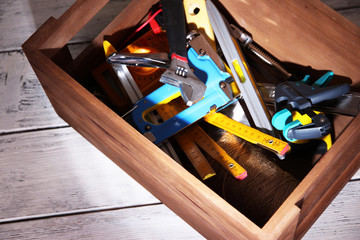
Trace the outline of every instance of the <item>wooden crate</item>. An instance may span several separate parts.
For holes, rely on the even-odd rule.
[[[334,121],[336,141],[332,148],[324,155],[265,225],[262,229],[256,225],[165,154],[84,88],[88,76],[95,67],[104,61],[102,43],[104,36],[112,36],[120,39],[132,32],[135,26],[156,0],[134,1],[109,24],[76,59],[72,59],[67,44],[71,39],[108,1],[104,0],[79,0],[58,19],[51,17],[24,43],[23,49],[53,106],[58,114],[81,134],[125,171],[204,236],[210,239],[298,239],[302,237],[360,166],[359,144],[360,136],[358,129],[360,118],[337,117]],[[282,1],[270,0],[247,1],[239,0],[222,0],[221,3],[239,24],[252,34],[255,40],[281,60],[323,70],[330,69],[340,76],[352,81],[352,87],[357,88],[360,83],[360,32],[359,28],[317,0],[286,0]]]

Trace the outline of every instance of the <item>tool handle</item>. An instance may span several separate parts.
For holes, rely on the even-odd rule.
[[[302,122],[298,119],[289,123],[284,127],[283,134],[285,138],[289,141],[303,140],[310,139],[315,139],[322,138],[329,134],[331,129],[331,125],[329,121],[325,116],[323,113],[319,113],[314,116],[311,117],[311,121],[310,123],[306,123]]]
[[[183,4],[183,0],[161,0],[163,12],[165,23],[166,32],[168,40],[170,51],[171,57],[174,54],[187,59],[186,40],[186,32],[185,17],[185,13]]]
[[[309,96],[310,101],[311,99],[312,104],[316,104],[327,100],[331,100],[344,95],[345,94],[349,93],[350,89],[350,85],[345,83],[346,84],[342,84],[326,87],[320,88],[318,89],[322,91],[317,91],[317,92]]]

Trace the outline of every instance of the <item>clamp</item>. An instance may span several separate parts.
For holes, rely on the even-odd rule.
[[[330,71],[325,74],[312,85],[307,84],[309,77],[308,75],[301,81],[294,82],[290,81],[283,82],[277,85],[275,91],[275,108],[276,112],[272,119],[272,123],[275,128],[283,131],[283,136],[290,142],[294,142],[298,140],[313,139],[324,138],[330,133],[331,127],[330,121],[328,119],[323,113],[314,111],[313,109],[313,105],[327,100],[331,100],[342,96],[350,91],[350,86],[347,84],[341,84],[332,86],[324,87],[333,78],[333,72]],[[295,115],[300,116],[299,120],[294,118]],[[303,119],[307,118],[307,120],[300,120]]]

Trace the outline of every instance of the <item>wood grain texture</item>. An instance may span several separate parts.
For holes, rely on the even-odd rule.
[[[61,70],[52,63],[48,61],[46,57],[36,50],[30,48],[26,50],[34,69],[43,85],[48,91],[50,99],[55,108],[60,110],[59,114],[100,150],[111,159],[132,177],[138,181],[177,214],[196,229],[207,237],[218,238],[222,236],[230,238],[238,237],[249,238],[260,238],[259,228],[220,198],[212,191],[165,154],[113,112],[107,108],[67,75],[60,74]],[[60,81],[52,81],[52,76],[60,77]],[[239,228],[240,224],[246,226],[245,230]],[[47,69],[46,75],[42,69]]]
[[[320,0],[324,3],[330,7],[335,10],[340,14],[355,24],[360,27],[360,0]]]
[[[165,184],[172,194],[183,199],[182,205],[192,208],[187,213],[182,216],[203,231],[207,230],[206,234],[215,233],[219,234],[216,229],[213,231],[205,226],[204,222],[200,225],[199,220],[206,221],[210,219],[197,218],[191,210],[201,213],[201,210],[210,215],[210,211],[218,216],[225,213],[217,210],[217,205],[200,204],[197,202],[196,209],[187,199],[182,197],[186,188],[186,196],[191,196],[191,200],[209,196],[204,196],[205,189],[201,189],[201,185],[197,185],[196,182],[182,179],[184,172],[167,162],[162,156],[157,158],[157,164],[166,168],[169,167],[174,175],[168,185],[165,172],[154,169],[151,165],[153,155],[149,150],[154,152],[157,150],[149,145],[144,145],[148,143],[129,128],[116,128],[116,132],[108,126],[115,126],[121,122],[103,107],[91,99],[89,95],[81,90],[68,76],[63,74],[57,69],[34,49],[28,48],[26,51],[38,75],[49,94],[51,101],[57,108],[61,116],[79,129],[79,131],[109,156],[118,164],[132,174],[133,178],[138,178],[148,189],[154,191],[166,201],[168,205],[173,207],[173,210],[180,214],[182,209],[175,205],[170,197],[164,195],[163,189],[158,187],[162,184]],[[145,164],[149,169],[145,169],[152,174],[146,179],[148,182],[142,181],[139,172],[143,172],[141,166],[129,166],[125,161],[125,157],[135,162],[139,159],[132,159],[136,146],[140,147],[135,155],[142,160],[139,165]],[[232,231],[226,231],[227,236],[240,236],[237,234],[244,234],[248,228],[235,234],[236,229],[231,228]],[[94,132],[89,131],[78,123],[81,119],[87,123],[88,127],[92,127]],[[76,112],[69,108],[64,100],[75,106],[82,111]],[[51,82],[50,77],[51,75],[61,80],[62,86],[58,86],[59,83]],[[188,187],[196,184],[201,191],[197,192]],[[174,189],[170,182],[174,180],[179,185]],[[103,143],[99,143],[96,138],[101,134]],[[114,145],[121,143],[124,149],[120,149]],[[219,226],[215,219],[211,219],[213,225]],[[254,228],[250,231],[261,237]],[[93,109],[92,114],[86,112],[86,109]],[[76,91],[76,94],[71,95],[71,88]],[[223,221],[232,216],[226,215],[223,219]],[[245,219],[241,219],[240,224],[246,223]],[[133,145],[129,145],[123,141],[130,141]],[[247,232],[246,237],[251,236],[251,233]],[[230,229],[230,225],[225,224],[226,227]],[[213,202],[218,200],[211,197]],[[311,201],[307,201],[308,205],[311,205]],[[119,154],[123,157],[118,159]],[[56,93],[54,89],[60,90]],[[220,207],[225,208],[226,204]],[[211,193],[206,192],[206,195]]]
[[[0,222],[10,218],[20,218],[25,216],[40,215],[63,212],[76,211],[82,209],[125,207],[147,204],[159,203],[159,201],[138,184],[82,137],[71,128],[66,128],[0,136],[0,190],[1,194],[0,203]]]
[[[68,9],[76,0],[53,1],[33,0],[26,1],[20,0],[5,0],[0,2],[0,32],[3,32],[0,36],[0,51],[19,50],[24,41],[33,34],[50,16],[58,17]],[[82,30],[70,41],[74,43],[76,42],[91,41],[131,0],[111,0],[109,4]]]
[[[150,7],[158,1],[156,0],[149,0],[141,2],[144,4],[137,4],[140,2],[133,1],[118,15],[95,37],[89,45],[74,61],[69,72],[75,79],[80,82],[84,82],[89,77],[89,73],[96,67],[105,60],[102,43],[104,39],[105,39],[114,44],[115,48],[119,48],[121,46],[118,46],[119,42],[124,41],[131,34],[137,29],[133,26],[137,25],[139,21],[143,18]]]
[[[111,211],[69,216],[17,223],[0,225],[0,239],[4,240],[17,239],[45,239],[92,239],[96,240],[101,239],[179,239],[189,240],[187,239],[199,240],[204,238],[172,212],[165,205],[158,205],[154,206],[142,207]]]
[[[353,85],[359,85],[360,66],[356,63],[360,62],[360,28],[324,4],[319,1],[297,1],[293,0],[279,1],[274,0],[268,1],[251,1],[251,5],[248,1],[237,0],[231,1],[221,1],[232,16],[242,16],[238,20],[239,24],[253,35],[254,40],[282,61],[304,66],[310,66],[316,70],[332,70],[336,75],[349,78],[353,81]],[[259,15],[258,9],[261,9],[261,14]],[[252,16],[258,16],[256,19]]]
[[[157,206],[150,206],[117,210],[102,212],[59,217],[53,217],[45,219],[3,224],[0,225],[0,238],[5,240],[12,239],[104,239],[195,239],[205,239],[162,204]],[[360,201],[353,201],[360,198],[360,181],[348,183],[327,209],[304,237],[304,240],[320,239],[333,240],[341,239],[344,240],[352,240],[357,239],[359,232],[358,212],[360,211]]]
[[[60,218],[54,222],[51,221],[53,219],[48,219],[49,221],[50,222],[46,223],[46,220],[40,220],[41,224],[44,224],[45,227],[42,228],[37,226],[35,223],[39,221],[35,221],[23,222],[27,224],[25,227],[26,231],[22,231],[21,235],[17,235],[17,232],[21,231],[22,228],[21,223],[16,223],[20,225],[13,228],[14,225],[11,225],[11,229],[16,229],[11,232],[11,236],[9,237],[17,238],[17,236],[23,236],[23,237],[28,233],[30,237],[38,239],[39,238],[43,237],[43,239],[47,239],[51,237],[55,236],[60,239],[63,239],[62,235],[58,233],[61,232],[66,232],[68,228],[69,229],[73,229],[77,222],[77,220],[69,220],[69,224],[67,225],[63,223],[67,222],[68,217],[63,217],[65,218]],[[96,227],[100,224],[101,225],[104,220],[102,218],[99,220],[94,220],[95,222],[94,224],[90,224],[90,227],[84,227],[83,229],[86,231],[93,229],[97,232],[93,234],[95,240],[96,239],[103,238],[105,231],[105,234],[109,232],[114,229],[110,229],[106,228],[105,230],[99,229]],[[150,222],[152,217],[152,216],[156,215],[155,216],[152,220],[156,222],[156,225],[162,226],[163,221],[164,222],[169,222],[168,218],[161,218],[162,220],[157,219],[157,214],[155,211],[154,215],[145,215],[149,217],[145,219],[146,221],[146,225],[152,226],[154,225]],[[169,237],[164,237],[164,231],[170,231],[167,229],[162,229],[157,232],[157,233],[151,231],[153,230],[146,231],[146,233],[153,233],[154,235],[150,234],[151,238],[157,239],[156,235],[159,238],[167,238]],[[138,231],[138,225],[135,225],[135,223],[138,224],[138,220],[131,222],[135,222],[133,225],[129,224],[128,230],[123,224],[126,224],[125,218],[122,224],[121,222],[119,229],[120,228],[124,226],[123,230],[125,232],[129,232],[129,228],[130,230],[137,229]],[[332,217],[334,221],[332,223],[333,225],[327,222],[326,225],[327,229],[336,229],[337,221],[342,221],[336,218],[339,214],[333,214],[335,215],[330,217]],[[82,231],[80,230],[78,231],[70,231],[72,232],[67,235],[69,239],[70,238],[78,236],[80,236],[84,238],[88,236],[86,233],[78,233]],[[126,233],[124,233],[125,235],[124,236],[128,236],[129,238],[142,239],[148,239],[148,235],[144,234],[145,235],[138,235],[130,233],[131,234],[126,235]],[[92,214],[86,214],[84,217],[79,215],[81,218],[79,221],[82,223],[86,222],[90,222],[93,220],[88,220],[89,218],[94,219],[90,216],[95,216]],[[48,152],[44,158],[48,158],[47,157],[51,158],[52,154]],[[3,227],[3,229],[8,229],[8,225],[2,225],[4,226],[0,226],[0,228]],[[39,236],[38,237],[38,233],[43,231],[46,234]],[[64,157],[69,158],[70,153],[66,153]],[[354,227],[358,221],[356,219],[351,222],[355,224]],[[121,233],[115,236],[117,240],[119,237],[123,233]],[[119,218],[119,216],[115,216],[114,218],[113,216],[114,221]],[[51,226],[51,230],[47,230],[44,228]],[[66,186],[66,188],[74,189],[72,187],[72,186]],[[17,192],[11,192],[13,196],[17,194]],[[128,216],[130,218],[134,215],[130,213]],[[34,226],[34,230],[33,230],[29,227],[27,226]],[[346,228],[343,229],[345,229],[344,234],[345,237],[346,235]],[[17,188],[20,192],[23,188]],[[72,216],[71,219],[75,219],[76,216]],[[104,218],[108,220],[107,223],[110,222],[109,218]],[[350,197],[350,203],[347,204],[350,205],[352,201]],[[18,158],[21,158],[21,155],[19,153]],[[79,169],[80,169],[84,166],[80,166],[79,164]],[[14,161],[13,158],[10,158],[11,161]],[[191,236],[188,238],[195,239],[197,238],[192,238]],[[76,152],[76,149],[71,150]],[[34,225],[31,225],[31,222],[35,224]],[[1,240],[3,235],[0,235]],[[46,4],[49,1],[45,1]],[[61,5],[61,2],[57,3]],[[44,136],[45,139],[48,136]],[[121,216],[125,216],[122,213]],[[320,231],[318,227],[317,231]],[[185,228],[184,232],[187,231]],[[80,226],[86,226],[84,225],[86,224],[82,225]],[[176,225],[174,224],[174,225],[176,229]],[[335,199],[334,203],[337,200]],[[39,150],[40,152],[43,150]],[[55,177],[59,177],[58,175]],[[110,226],[113,224],[109,224]],[[352,235],[350,234],[350,236],[354,236]],[[76,153],[75,156],[77,156]],[[46,16],[45,19],[47,18]],[[91,39],[93,38],[88,38]],[[10,136],[9,134],[8,137]],[[33,153],[36,154],[38,153]],[[104,191],[106,190],[105,188]],[[39,196],[34,196],[37,197]],[[52,226],[55,225],[57,226]],[[175,233],[177,236],[176,232]],[[4,235],[7,236],[9,235]]]
[[[36,76],[30,66],[28,61],[23,53],[17,51],[15,52],[10,52],[0,53],[0,134],[5,133],[43,128],[47,128],[63,126],[69,125],[57,116],[45,94],[45,93]]]
[[[352,180],[360,180],[360,170],[358,170],[356,174],[355,172],[355,174],[352,178]]]
[[[360,153],[359,146],[356,142],[360,139],[360,132],[357,131],[360,123],[360,116],[357,116],[349,127],[345,131],[333,146],[320,160],[313,168],[284,203],[282,207],[292,203],[301,206],[301,213],[297,230],[296,238],[300,238],[316,220],[345,185],[350,178],[354,175],[359,168],[360,164]],[[277,213],[282,211],[281,210],[274,214],[274,218],[278,217]]]

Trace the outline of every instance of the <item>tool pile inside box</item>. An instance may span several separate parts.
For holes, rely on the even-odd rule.
[[[209,0],[164,0],[154,5],[139,23],[136,30],[124,42],[113,42],[104,38],[104,53],[108,60],[95,69],[92,74],[100,89],[97,94],[110,107],[156,145],[259,226],[263,226],[312,167],[320,156],[330,149],[332,144],[332,114],[358,115],[360,94],[350,92],[349,83],[332,84],[333,72],[321,70],[298,74],[294,66],[288,67],[256,43],[245,29],[233,22],[221,6],[217,6]]]

